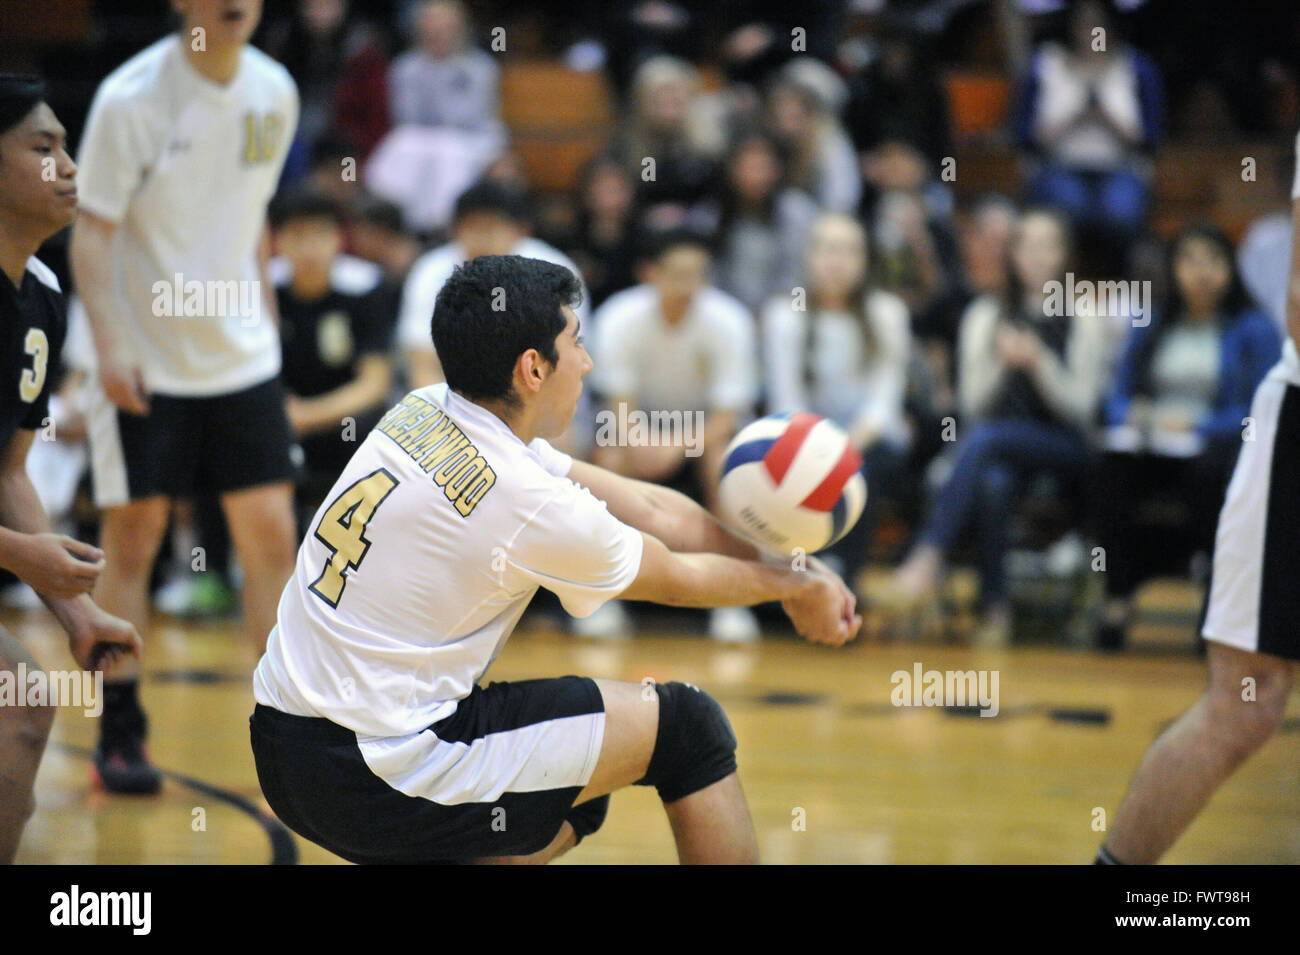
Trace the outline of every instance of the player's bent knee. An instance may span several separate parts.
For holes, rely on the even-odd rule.
[[[735,752],[737,741],[728,718],[718,703],[708,694],[688,684],[675,682],[654,685],[659,699],[659,723],[654,751],[646,774],[636,785],[653,785],[666,805],[697,792],[736,772]]]

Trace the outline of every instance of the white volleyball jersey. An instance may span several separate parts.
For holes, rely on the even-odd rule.
[[[155,42],[107,76],[92,102],[79,157],[78,188],[80,207],[118,226],[111,243],[118,321],[125,323],[122,335],[134,348],[149,390],[171,395],[204,396],[233,392],[273,377],[279,370],[279,339],[264,303],[274,292],[261,288],[256,255],[268,201],[273,194],[298,122],[298,92],[286,69],[255,48],[244,47],[236,76],[224,87],[201,76],[187,61],[179,34]]]
[[[572,615],[586,616],[630,585],[641,568],[641,533],[615,519],[601,501],[566,477],[572,461],[540,438],[526,446],[497,416],[439,384],[409,393],[363,441],[313,519],[278,607],[278,620],[253,679],[256,701],[291,714],[326,718],[363,736],[386,737],[416,733],[453,712],[495,659],[539,585],[553,591]]]

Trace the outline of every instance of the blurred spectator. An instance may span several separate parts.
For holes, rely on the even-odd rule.
[[[652,237],[643,269],[644,283],[611,296],[593,317],[593,384],[603,398],[603,407],[622,419],[633,413],[680,412],[684,431],[668,442],[600,441],[592,460],[618,473],[675,488],[716,511],[714,505],[723,452],[738,426],[751,414],[757,398],[757,337],[751,313],[732,296],[707,284],[711,258],[705,239],[686,230],[674,230]],[[724,641],[752,641],[758,638],[758,624],[748,608],[726,608],[710,611],[710,634]],[[620,604],[612,601],[578,624],[578,632],[605,637],[626,630],[628,625]],[[693,427],[702,415],[702,431]]]
[[[933,63],[925,58],[920,36],[906,30],[895,20],[885,17],[878,37],[879,51],[849,82],[850,94],[845,116],[845,124],[859,154],[868,154],[886,142],[905,142],[917,149],[932,168],[937,168],[944,158],[954,155],[950,133],[947,96]]]
[[[575,223],[565,249],[577,264],[590,291],[592,309],[596,308],[614,293],[635,283],[636,236],[634,230],[636,185],[626,168],[612,156],[601,155],[592,159],[583,169],[572,205],[576,210]]]
[[[377,147],[366,169],[366,185],[371,191],[400,205],[411,228],[431,233],[446,227],[456,196],[481,176],[504,151],[508,137],[499,116],[500,67],[493,56],[470,45],[467,9],[459,0],[426,0],[415,11],[416,46],[395,59],[388,75],[390,114],[393,129]]]
[[[950,277],[945,294],[935,307],[913,320],[912,330],[940,393],[935,395],[935,404],[944,415],[955,411],[955,395],[951,390],[955,382],[954,358],[960,319],[973,300],[986,295],[1001,297],[1006,292],[1008,252],[1018,213],[1015,203],[996,193],[980,197],[958,221],[957,236],[960,259],[959,267]]]
[[[265,46],[269,53],[284,64],[298,85],[301,99],[301,115],[295,142],[293,168],[286,171],[286,181],[297,179],[322,137],[334,136],[349,144],[349,152],[360,165],[388,129],[387,92],[388,61],[381,33],[356,15],[348,0],[298,0],[291,18],[269,28]]]
[[[1115,386],[1104,406],[1105,442],[1096,497],[1098,538],[1106,556],[1106,599],[1097,636],[1101,648],[1118,650],[1123,644],[1134,592],[1141,583],[1198,550],[1208,553],[1213,543],[1219,508],[1240,447],[1255,388],[1280,355],[1281,341],[1275,323],[1252,303],[1236,270],[1231,242],[1214,226],[1188,228],[1170,243],[1168,254],[1168,300],[1147,326],[1135,328],[1120,362]],[[1167,516],[1170,506],[1176,509],[1172,522]]]
[[[412,264],[404,289],[398,331],[398,344],[405,354],[410,387],[419,388],[441,381],[442,373],[432,342],[430,325],[437,294],[456,266],[481,255],[520,255],[556,263],[581,274],[572,261],[557,249],[529,235],[529,216],[525,197],[516,190],[485,180],[466,190],[456,202],[451,241],[424,254]],[[585,299],[575,310],[582,321],[591,311]]]
[[[299,537],[305,533],[309,521],[355,450],[383,414],[391,378],[391,322],[383,313],[385,299],[375,294],[381,287],[382,271],[372,263],[343,254],[344,222],[341,209],[325,195],[300,192],[279,197],[269,211],[278,258],[270,272],[275,288],[282,352],[282,379],[286,393],[287,414],[302,453],[302,476],[295,493]]]
[[[351,219],[348,231],[349,246],[355,255],[379,266],[383,270],[385,283],[400,286],[405,280],[413,264],[421,253],[421,246],[404,227],[400,209],[390,202],[371,196],[364,196],[351,207]]]
[[[624,127],[615,140],[613,150],[637,184],[637,205],[646,210],[661,227],[681,225],[692,205],[705,197],[714,177],[715,161],[693,136],[691,113],[700,89],[700,78],[697,70],[685,61],[661,56],[646,61],[636,71],[629,110]]]
[[[1099,240],[1100,247],[1125,251],[1145,222],[1149,198],[1149,156],[1157,141],[1163,120],[1162,88],[1156,68],[1146,55],[1121,41],[1109,2],[1085,0],[1071,7],[1066,42],[1050,40],[1039,46],[1023,79],[1016,130],[1019,143],[1030,150],[1036,161],[1028,186],[1030,201],[1061,208],[1076,226]],[[1110,266],[1123,268],[1123,261],[1113,261]]]
[[[693,219],[701,229],[715,236],[715,283],[755,311],[772,295],[789,295],[801,274],[803,255],[810,225],[818,212],[816,204],[807,194],[785,185],[785,159],[781,145],[771,136],[755,130],[741,135],[731,148],[725,164],[719,198],[700,205]]]
[[[500,67],[495,57],[471,45],[468,15],[465,5],[457,0],[426,0],[417,10],[415,21],[415,46],[394,59],[389,76],[391,121],[394,126],[409,124],[434,128],[447,128],[480,132],[500,130],[499,101]]]
[[[850,212],[856,209],[862,196],[862,183],[856,152],[839,119],[847,97],[846,85],[827,65],[811,58],[793,60],[781,70],[769,96],[768,107],[773,128],[790,152],[790,184],[807,191],[822,207],[836,211]]]
[[[900,295],[921,324],[926,327],[934,322],[932,311],[940,307],[958,263],[957,249],[951,223],[951,198],[946,188],[933,178],[922,154],[908,143],[891,141],[881,145],[868,158],[866,173],[876,198],[868,219],[879,263],[881,285]]]
[[[869,487],[866,507],[856,526],[824,556],[832,560],[851,587],[867,558],[881,499],[889,497],[894,480],[903,465],[909,432],[902,410],[910,350],[909,318],[906,306],[897,296],[872,286],[866,233],[859,221],[843,213],[825,213],[815,221],[808,241],[806,267],[806,302],[797,307],[789,292],[771,299],[762,312],[765,380],[769,413],[810,411],[840,424],[864,458],[863,472]]]
[[[990,645],[1004,644],[1009,635],[1010,609],[1004,563],[1018,487],[1034,476],[1048,472],[1067,485],[1080,481],[1090,461],[1085,436],[1094,419],[1108,359],[1107,325],[1093,314],[1048,314],[1049,282],[1063,282],[1072,248],[1066,223],[1053,212],[1036,208],[1021,215],[1011,250],[1011,280],[1005,297],[985,296],[973,302],[963,319],[959,340],[958,397],[966,434],[953,451],[955,461],[910,555],[880,594],[886,604],[914,605],[935,591],[946,557],[961,536],[973,530],[980,572],[982,621],[975,642]]]

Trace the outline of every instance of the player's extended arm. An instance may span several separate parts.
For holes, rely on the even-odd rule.
[[[624,523],[655,537],[671,551],[687,553],[714,553],[751,561],[759,558],[757,549],[728,531],[705,509],[685,495],[672,489],[620,475],[586,462],[575,460],[567,476],[606,503],[610,513]]]
[[[1294,347],[1300,351],[1300,198],[1293,201],[1293,224],[1292,257],[1288,289],[1287,312],[1288,331]]]
[[[863,622],[856,612],[856,598],[843,581],[814,564],[802,572],[710,553],[673,553],[657,538],[643,533],[643,555],[636,580],[618,596],[622,599],[651,601],[672,606],[704,608],[751,605],[779,600],[798,632],[811,642],[839,646],[854,638]]]
[[[319,396],[295,399],[290,416],[295,429],[300,434],[305,435],[340,426],[344,417],[354,416],[374,407],[384,399],[392,379],[391,359],[381,354],[368,354],[361,357],[356,375],[350,382]]]
[[[77,287],[89,317],[97,356],[98,376],[108,398],[118,407],[137,414],[147,414],[146,392],[142,376],[129,347],[127,330],[121,327],[116,288],[111,262],[111,241],[118,226],[82,209],[73,228],[70,250],[70,262]]]
[[[120,654],[139,654],[140,638],[131,624],[103,612],[87,595],[104,566],[102,550],[72,538],[52,533],[47,515],[26,470],[26,460],[35,432],[19,429],[0,458],[0,563],[35,589],[69,635],[72,652],[79,665],[87,669],[110,668]]]

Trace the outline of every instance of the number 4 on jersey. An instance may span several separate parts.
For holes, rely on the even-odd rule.
[[[322,516],[313,534],[332,552],[321,574],[308,588],[332,607],[337,607],[346,583],[346,573],[359,567],[371,544],[364,532],[375,511],[397,485],[398,481],[388,470],[381,468],[351,485],[331,503]]]

